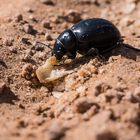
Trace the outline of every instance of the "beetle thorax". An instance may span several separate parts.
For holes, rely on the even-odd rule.
[[[76,48],[76,38],[72,31],[68,29],[69,30],[66,30],[60,34],[60,37],[59,35],[58,39],[61,43],[63,47],[64,47],[66,51],[68,51],[72,50]]]

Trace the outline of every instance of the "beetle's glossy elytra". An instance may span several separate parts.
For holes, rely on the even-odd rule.
[[[83,20],[75,24],[69,29],[66,30],[59,35],[55,43],[53,50],[53,56],[54,54],[59,61],[64,55],[66,55],[70,58],[73,59],[77,56],[76,55],[77,52],[83,55],[87,54],[91,49],[96,50],[100,53],[102,53],[111,49],[112,49],[118,45],[121,39],[121,35],[119,31],[114,24],[111,23],[111,22],[104,19],[98,18],[95,18],[91,19]]]

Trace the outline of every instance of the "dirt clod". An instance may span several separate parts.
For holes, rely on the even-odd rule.
[[[31,64],[25,64],[22,69],[21,76],[29,80],[30,79],[33,77],[34,69],[33,65]]]

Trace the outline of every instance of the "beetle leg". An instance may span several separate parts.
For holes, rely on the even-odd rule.
[[[70,59],[74,59],[76,56],[76,50],[70,50],[72,51],[68,51],[67,54],[68,58]]]
[[[87,56],[99,55],[99,53],[98,49],[94,48],[90,48],[86,54],[84,55]]]
[[[99,58],[104,60],[105,59],[99,52],[97,48],[91,48],[91,50],[90,48],[85,56],[90,56],[97,55]]]

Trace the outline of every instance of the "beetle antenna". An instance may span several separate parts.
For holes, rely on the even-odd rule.
[[[53,49],[48,45],[39,41],[38,42],[37,40],[36,45],[39,44],[41,44],[47,47],[52,51]]]

